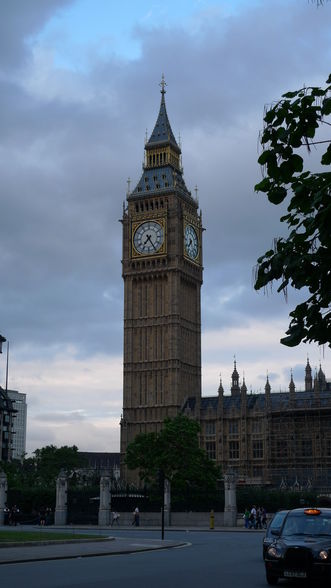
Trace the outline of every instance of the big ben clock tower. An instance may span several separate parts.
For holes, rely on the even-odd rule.
[[[135,475],[124,467],[126,447],[140,433],[159,431],[165,418],[176,416],[189,398],[198,410],[201,394],[201,325],[200,292],[202,281],[202,225],[197,203],[185,185],[181,163],[181,150],[173,134],[167,114],[165,100],[165,81],[162,75],[160,109],[154,129],[145,146],[145,156],[142,175],[135,189],[127,194],[127,206],[123,212],[123,248],[122,271],[124,283],[124,364],[123,387],[123,414],[121,422],[121,451],[122,473],[127,481],[136,481]]]

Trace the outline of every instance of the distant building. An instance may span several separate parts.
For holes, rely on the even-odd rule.
[[[80,455],[86,458],[87,462],[87,467],[91,469],[96,471],[96,473],[105,473],[107,472],[112,479],[117,481],[120,477],[120,453],[96,452],[79,452],[79,456]]]
[[[0,387],[0,461],[11,461],[12,457],[13,441],[13,423],[16,412],[12,401],[4,389]]]
[[[17,411],[13,420],[13,436],[12,459],[22,459],[26,452],[26,438],[27,416],[26,394],[11,390],[7,391],[8,396],[13,403],[13,408]]]
[[[264,393],[256,394],[248,393],[245,381],[240,383],[235,361],[232,376],[231,395],[226,395],[220,381],[217,396],[202,397],[197,404],[194,398],[189,398],[183,408],[184,413],[199,420],[201,427],[201,443],[210,458],[220,465],[223,472],[230,471],[236,473],[239,484],[252,485],[260,485],[283,488],[302,489],[314,488],[323,491],[329,491],[331,487],[331,382],[327,380],[321,367],[313,379],[308,360],[305,371],[305,390],[296,390],[292,374],[290,378],[289,389],[285,392],[271,392],[271,385],[267,376]]]

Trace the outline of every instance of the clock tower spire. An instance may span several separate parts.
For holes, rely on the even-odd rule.
[[[145,145],[145,155],[142,175],[135,188],[127,194],[127,205],[123,213],[123,245],[122,274],[124,282],[124,356],[123,379],[123,417],[121,423],[121,445],[122,475],[129,481],[137,481],[135,475],[124,467],[126,448],[138,433],[159,431],[166,417],[174,417],[179,413],[187,400],[192,397],[198,410],[201,394],[201,324],[200,293],[202,281],[202,225],[197,202],[186,187],[181,166],[181,150],[173,134],[166,110],[165,93],[166,82],[162,75],[160,109],[153,131]]]

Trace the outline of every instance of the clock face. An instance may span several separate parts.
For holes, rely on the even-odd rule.
[[[133,239],[133,243],[134,247],[138,253],[145,254],[150,254],[157,253],[160,249],[163,243],[164,239],[164,230],[161,224],[153,220],[144,222],[138,226],[134,233]]]
[[[185,249],[187,254],[191,259],[195,260],[198,256],[199,251],[198,244],[198,239],[196,231],[193,226],[188,224],[185,228],[185,233],[184,237]]]

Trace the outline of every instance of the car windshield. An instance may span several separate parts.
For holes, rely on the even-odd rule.
[[[285,512],[280,512],[276,513],[270,524],[268,528],[267,535],[267,536],[271,535],[274,529],[278,529],[279,530],[287,513],[287,511],[283,511]]]
[[[313,516],[302,513],[290,513],[285,522],[282,532],[282,536],[304,535],[317,536],[315,535],[331,536],[331,516],[322,514]]]

